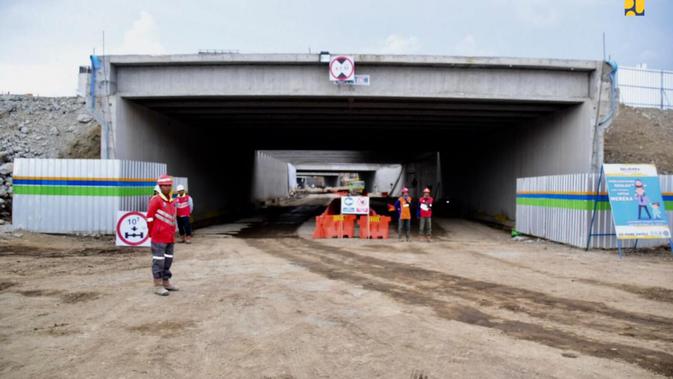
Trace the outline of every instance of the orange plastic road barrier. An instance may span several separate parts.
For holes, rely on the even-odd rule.
[[[369,228],[368,225],[367,216],[361,216],[358,221],[359,227],[359,234],[360,238],[365,239],[369,238],[374,239],[389,239],[389,226],[391,218],[387,216],[381,216],[375,215],[373,216],[369,216]]]
[[[355,224],[356,216],[352,215],[323,215],[316,217],[316,228],[313,235],[313,238],[354,238],[355,232]]]
[[[315,239],[326,238],[323,223],[324,217],[325,216],[321,215],[320,216],[316,216],[316,223],[315,230],[314,230],[312,238]]]

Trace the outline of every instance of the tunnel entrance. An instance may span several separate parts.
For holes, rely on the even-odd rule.
[[[190,177],[190,190],[201,206],[197,208],[196,218],[206,219],[227,214],[238,214],[256,202],[287,195],[291,188],[288,169],[296,176],[305,173],[325,176],[347,173],[359,173],[367,183],[369,192],[385,192],[396,195],[403,186],[409,187],[413,196],[418,198],[424,187],[431,187],[436,198],[450,199],[453,214],[468,217],[484,217],[503,222],[514,218],[515,179],[524,166],[555,165],[553,160],[560,156],[559,147],[552,146],[553,138],[572,135],[573,124],[562,124],[580,112],[582,106],[572,102],[554,102],[388,98],[255,96],[249,97],[158,98],[149,97],[124,99],[126,111],[146,124],[134,131],[150,141],[154,135],[161,140],[160,153],[173,175]],[[526,161],[537,155],[536,161]]]

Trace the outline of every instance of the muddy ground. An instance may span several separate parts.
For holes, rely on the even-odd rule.
[[[132,377],[313,378],[429,378],[463,377],[620,378],[673,377],[673,258],[665,251],[631,255],[620,261],[612,251],[583,251],[541,241],[513,241],[505,232],[463,220],[435,219],[435,242],[383,240],[309,240],[312,225],[301,216],[317,211],[311,204],[276,214],[272,220],[263,217],[200,230],[192,245],[177,245],[174,278],[181,290],[163,298],[152,294],[148,250],[118,250],[107,240],[25,234],[19,238],[6,234],[0,241],[0,378],[68,377]]]

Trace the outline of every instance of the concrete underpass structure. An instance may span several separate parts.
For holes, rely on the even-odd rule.
[[[172,175],[189,177],[190,191],[198,199],[197,218],[206,218],[238,213],[258,198],[286,195],[292,176],[302,172],[359,172],[334,165],[368,164],[376,169],[362,170],[369,182],[379,186],[410,187],[414,196],[430,185],[438,197],[450,199],[455,213],[507,222],[515,216],[515,189],[516,177],[594,172],[602,161],[602,132],[596,120],[608,111],[610,99],[609,66],[600,61],[422,56],[354,55],[357,73],[370,75],[370,86],[338,85],[329,81],[327,64],[320,62],[318,54],[198,54],[155,56],[103,56],[101,68],[96,71],[94,96],[89,99],[95,106],[97,118],[102,126],[102,158],[165,162]],[[397,175],[399,183],[390,180]]]

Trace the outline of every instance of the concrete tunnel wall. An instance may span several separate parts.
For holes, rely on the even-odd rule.
[[[400,176],[402,172],[402,165],[391,165],[383,167],[375,171],[372,181],[373,181],[372,192],[387,192],[390,194],[397,194],[401,189],[403,184]]]
[[[494,135],[489,139],[484,138],[479,144],[479,148],[471,152],[463,151],[442,151],[441,156],[443,194],[452,200],[452,206],[460,215],[478,218],[510,225],[515,218],[516,178],[523,177],[549,175],[557,175],[591,171],[594,110],[589,102],[561,110],[549,116],[537,119],[514,130]]]
[[[255,160],[252,187],[252,200],[256,202],[279,198],[285,198],[289,196],[289,185],[291,165],[286,162],[277,159],[261,151],[255,152]]]
[[[114,144],[117,156],[132,160],[163,162],[167,164],[168,174],[189,178],[190,194],[195,198],[195,208],[194,219],[199,220],[207,220],[240,213],[251,206],[249,199],[254,159],[254,151],[245,149],[230,150],[222,146],[227,144],[226,137],[203,138],[186,124],[124,99],[118,99],[114,105],[115,125],[134,126],[114,129]],[[287,188],[287,175],[284,184]]]

